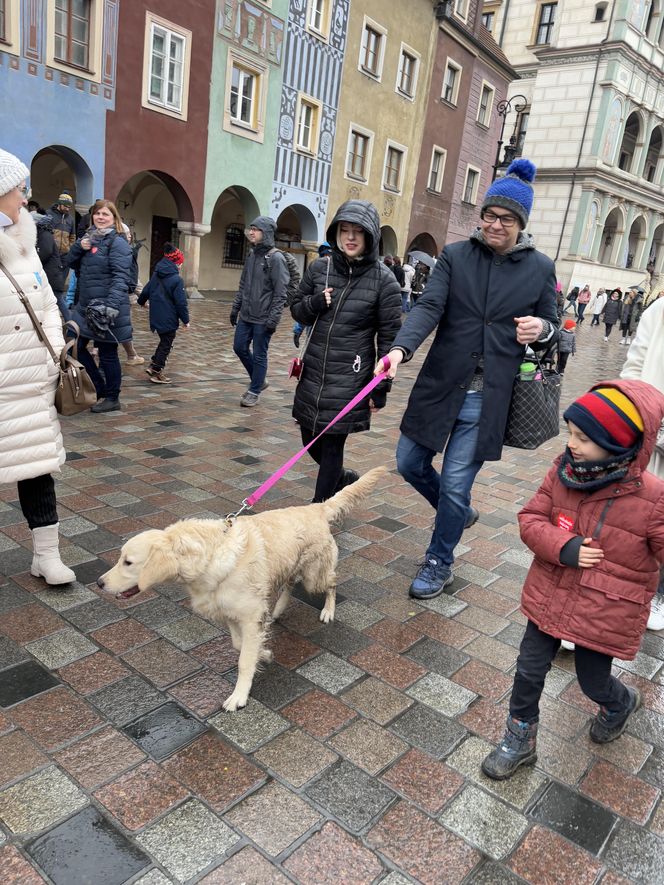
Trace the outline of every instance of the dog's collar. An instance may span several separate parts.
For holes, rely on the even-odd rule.
[[[246,510],[251,509],[251,505],[249,503],[247,499],[244,499],[241,506],[239,510],[233,513],[227,514],[223,521],[228,528],[232,527],[236,519]]]

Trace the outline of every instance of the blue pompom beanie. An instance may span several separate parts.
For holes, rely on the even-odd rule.
[[[482,211],[490,207],[497,206],[511,211],[520,219],[522,229],[526,228],[533,201],[533,189],[531,183],[535,179],[536,167],[532,162],[526,159],[521,158],[513,161],[507,169],[505,176],[494,181],[487,191],[482,207]]]

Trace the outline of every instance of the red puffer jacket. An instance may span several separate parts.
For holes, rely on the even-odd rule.
[[[546,633],[624,660],[632,660],[638,651],[648,618],[650,602],[658,585],[660,563],[664,561],[664,481],[645,471],[653,449],[664,412],[664,396],[646,382],[624,380],[594,385],[619,388],[637,407],[645,424],[643,444],[626,477],[601,489],[587,493],[564,487],[557,475],[558,458],[537,493],[518,515],[522,540],[536,554],[522,590],[521,611]],[[577,568],[561,565],[560,551],[574,536],[593,537],[593,545],[603,549],[604,558],[599,565],[589,568]]]

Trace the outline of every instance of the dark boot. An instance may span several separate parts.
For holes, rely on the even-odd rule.
[[[537,759],[536,746],[537,722],[529,723],[508,716],[506,731],[501,742],[484,760],[481,767],[484,774],[495,780],[503,780],[512,776],[521,765],[533,765]]]
[[[94,413],[102,413],[120,410],[121,406],[118,399],[105,398],[99,401],[92,406],[90,411]]]
[[[347,486],[355,482],[359,479],[359,475],[355,470],[343,468],[340,479],[335,489],[335,494]]]
[[[628,686],[629,699],[627,712],[613,713],[601,707],[590,728],[590,737],[593,742],[601,744],[610,742],[618,738],[625,730],[629,717],[641,706],[642,700],[639,690]]]

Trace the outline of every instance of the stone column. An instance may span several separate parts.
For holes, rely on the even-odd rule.
[[[177,228],[183,236],[182,250],[185,256],[185,261],[182,272],[186,292],[189,299],[198,299],[203,298],[198,289],[200,258],[200,239],[211,231],[212,226],[188,222],[177,222]]]

